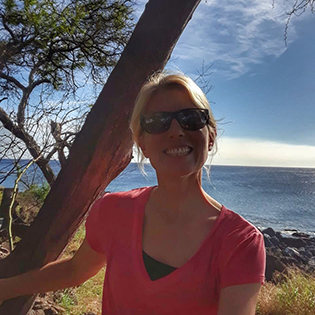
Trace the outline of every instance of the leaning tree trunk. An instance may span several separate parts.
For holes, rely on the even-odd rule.
[[[3,191],[2,202],[1,200],[0,207],[0,217],[3,217],[3,221],[2,224],[1,229],[7,229],[9,224],[9,219],[10,215],[9,214],[9,210],[12,199],[13,192],[13,188],[4,188]]]
[[[191,17],[200,0],[150,0],[134,31],[132,36],[115,68],[109,78],[72,147],[67,163],[60,173],[35,221],[11,255],[0,262],[0,278],[13,276],[44,265],[58,258],[84,219],[91,204],[106,187],[130,162],[132,153],[132,143],[128,124],[136,96],[145,80],[155,71],[163,69],[168,60],[177,40]],[[0,315],[26,315],[34,301],[35,295],[16,298],[5,302],[0,308]]]

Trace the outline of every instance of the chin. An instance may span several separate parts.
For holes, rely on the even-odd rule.
[[[158,178],[168,179],[171,180],[182,179],[185,177],[190,177],[190,176],[198,178],[202,174],[203,160],[197,161],[193,159],[183,160],[185,159],[170,159],[166,160],[164,159],[155,161],[151,160],[151,164],[155,170]]]
[[[199,180],[198,179],[200,178],[201,174],[201,169],[191,169],[183,168],[171,167],[173,168],[165,169],[165,170],[161,172],[157,172],[158,177],[165,179],[174,180],[179,179],[177,180],[182,180],[186,178]]]

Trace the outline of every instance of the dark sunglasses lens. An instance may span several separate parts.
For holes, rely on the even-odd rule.
[[[188,130],[197,130],[203,128],[207,123],[207,117],[205,112],[200,110],[184,110],[179,113],[178,119],[182,128]]]
[[[147,116],[145,116],[142,122],[143,127],[146,132],[153,134],[157,134],[165,132],[169,129],[170,124],[171,120],[171,116],[166,113],[155,113],[151,115]]]

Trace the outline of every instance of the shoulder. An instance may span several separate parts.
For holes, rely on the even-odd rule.
[[[231,253],[235,250],[240,247],[246,246],[246,247],[250,244],[254,247],[259,247],[263,246],[263,236],[261,232],[252,224],[240,215],[228,209],[223,206],[223,217],[218,228],[217,235],[221,241],[222,251],[226,254]]]
[[[91,227],[95,228],[99,227],[99,230],[105,230],[109,231],[119,226],[128,225],[134,216],[135,212],[136,213],[140,214],[142,209],[145,204],[150,192],[153,187],[143,187],[145,188],[140,188],[129,191],[121,192],[110,193],[106,193],[100,198],[93,203],[90,210],[86,221],[86,225],[87,229]]]
[[[129,202],[141,201],[146,198],[148,194],[149,194],[153,187],[141,187],[143,188],[139,188],[128,191],[124,191],[112,193],[110,192],[105,192],[103,196],[96,201],[98,203],[102,205],[106,205],[110,206],[112,204],[128,203]]]
[[[135,208],[145,204],[153,187],[142,187],[144,188],[139,188],[128,191],[118,192],[113,193],[107,192],[93,204],[91,211],[96,208],[99,213],[99,216],[109,215],[114,216],[121,211],[119,210],[124,210],[125,214],[129,212],[135,212],[129,210],[135,210]]]
[[[255,233],[261,234],[261,232],[252,224],[240,215],[228,209],[223,206],[222,208],[223,214],[222,212],[223,217],[220,223],[220,227],[223,231],[226,236],[236,235],[240,234],[241,235],[246,235],[250,234]]]
[[[264,279],[265,261],[265,251],[263,235],[257,228],[241,216],[230,210],[225,208],[223,211],[223,217],[220,226],[220,232],[218,236],[220,241],[219,258],[220,264],[219,264],[221,284],[221,289],[227,286],[251,283],[263,283]]]

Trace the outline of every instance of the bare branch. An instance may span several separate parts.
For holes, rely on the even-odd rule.
[[[51,83],[49,79],[44,79],[40,80],[34,81],[29,87],[31,93],[33,89],[38,86],[45,83]]]
[[[24,129],[14,124],[12,121],[2,108],[0,106],[0,120],[3,124],[4,127],[18,138],[22,140],[25,144],[28,150],[31,155],[36,161],[36,163],[42,171],[45,177],[50,185],[55,181],[55,176],[47,161],[42,157],[38,158],[41,156],[41,151],[39,147],[35,141],[33,137],[26,133]]]
[[[51,159],[56,152],[57,152],[57,148],[56,147],[52,147],[54,148],[46,155],[45,159],[47,160],[51,160]]]
[[[25,89],[27,88],[16,79],[13,77],[2,72],[0,72],[0,78],[2,78],[12,83],[17,87],[23,91],[27,90]]]
[[[205,66],[205,62],[203,61],[202,65],[200,70],[197,70],[198,76],[195,80],[206,95],[208,93],[213,89],[213,87],[210,83],[211,79],[209,77],[213,74],[210,71],[213,65],[214,64],[211,64],[207,66]]]

